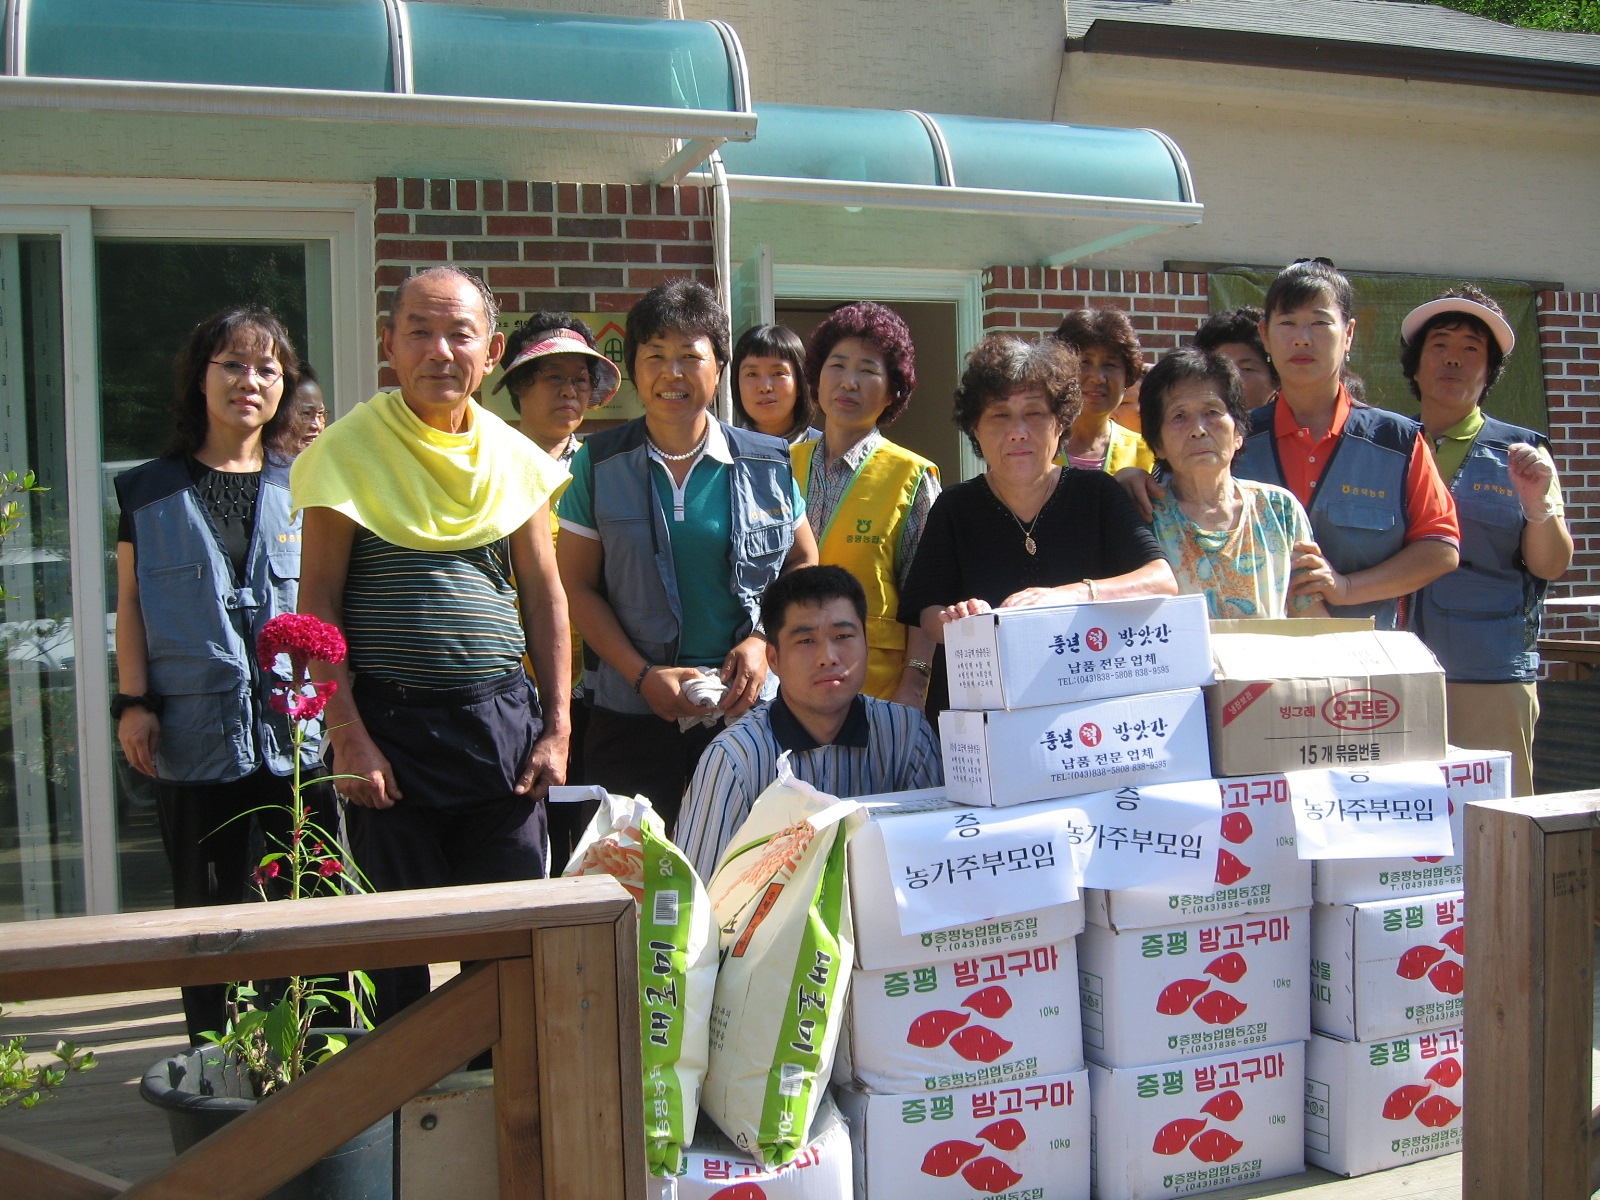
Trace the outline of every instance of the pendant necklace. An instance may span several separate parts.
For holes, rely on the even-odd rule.
[[[1038,547],[1033,535],[1033,530],[1056,494],[1055,488],[1041,505],[1033,520],[1025,526],[1006,502],[1000,498],[991,486],[991,494],[1024,535],[1023,547],[1030,556],[1036,556]]]

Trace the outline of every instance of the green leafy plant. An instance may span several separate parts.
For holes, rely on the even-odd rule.
[[[1522,27],[1559,32],[1600,33],[1600,0],[1429,0],[1434,3],[1488,19]]]
[[[81,1050],[74,1041],[58,1041],[54,1049],[55,1061],[30,1067],[23,1037],[15,1036],[0,1042],[0,1110],[14,1106],[29,1110],[50,1098],[53,1091],[64,1083],[68,1075],[93,1069],[98,1063],[92,1051]]]
[[[337,685],[308,680],[308,662],[338,663],[344,659],[347,647],[338,628],[307,614],[283,614],[269,621],[258,638],[257,659],[264,671],[273,671],[281,655],[289,658],[292,680],[272,688],[268,706],[291,719],[294,768],[288,842],[269,846],[254,871],[254,885],[264,900],[279,901],[370,890],[336,835],[313,820],[305,801],[305,789],[329,778],[308,783],[301,778],[302,749]],[[348,1037],[313,1027],[318,1018],[343,1007],[369,1028],[374,985],[364,972],[354,971],[348,987],[334,977],[290,977],[281,996],[266,1001],[256,988],[238,983],[230,991],[227,1028],[202,1035],[222,1052],[224,1062],[239,1065],[247,1072],[254,1094],[262,1098],[294,1081],[311,1068],[347,1047]]]
[[[24,519],[23,501],[16,497],[50,490],[38,484],[35,473],[29,468],[21,472],[11,469],[0,474],[0,549],[21,524]],[[0,586],[0,603],[12,597]]]

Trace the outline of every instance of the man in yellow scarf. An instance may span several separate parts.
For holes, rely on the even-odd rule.
[[[383,349],[401,387],[377,395],[337,421],[297,459],[291,473],[292,503],[305,511],[299,608],[342,627],[350,650],[346,664],[313,666],[313,678],[339,684],[327,708],[328,734],[353,857],[374,890],[385,891],[542,877],[546,874],[544,797],[550,785],[563,783],[569,742],[570,646],[566,603],[555,565],[548,505],[568,476],[545,452],[471,398],[504,349],[492,295],[479,280],[456,267],[426,269],[400,284],[380,331]],[[428,991],[426,967],[388,971],[378,983],[378,1017],[387,1017]],[[544,687],[537,697],[522,665],[526,653]]]

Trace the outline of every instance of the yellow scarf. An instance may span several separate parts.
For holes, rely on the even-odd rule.
[[[525,436],[470,399],[465,431],[447,434],[424,423],[404,401],[399,391],[381,392],[332,424],[296,459],[290,472],[293,508],[329,507],[342,513],[387,542],[413,550],[446,552],[470,549],[497,541],[518,529],[568,481],[568,472]]]

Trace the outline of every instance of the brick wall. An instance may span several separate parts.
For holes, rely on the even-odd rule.
[[[1068,310],[1113,305],[1127,311],[1151,362],[1193,334],[1209,313],[1207,278],[1204,274],[1151,271],[996,266],[985,271],[983,283],[985,331],[1044,332],[1056,328]]]
[[[649,288],[675,276],[691,275],[714,286],[713,255],[709,190],[695,187],[663,187],[494,180],[455,180],[387,177],[376,180],[376,284],[378,313],[386,312],[394,286],[417,268],[449,261],[483,276],[505,312],[548,308],[582,312],[624,312]],[[395,381],[384,367],[379,383],[392,387]]]
[[[1564,485],[1568,524],[1575,538],[1574,564],[1555,590],[1559,594],[1593,594],[1600,590],[1600,321],[1600,293],[1545,292],[1538,295],[1538,321],[1553,454]],[[1582,636],[1600,626],[1600,609],[1582,609],[1565,612],[1556,609],[1546,615],[1545,635]]]

